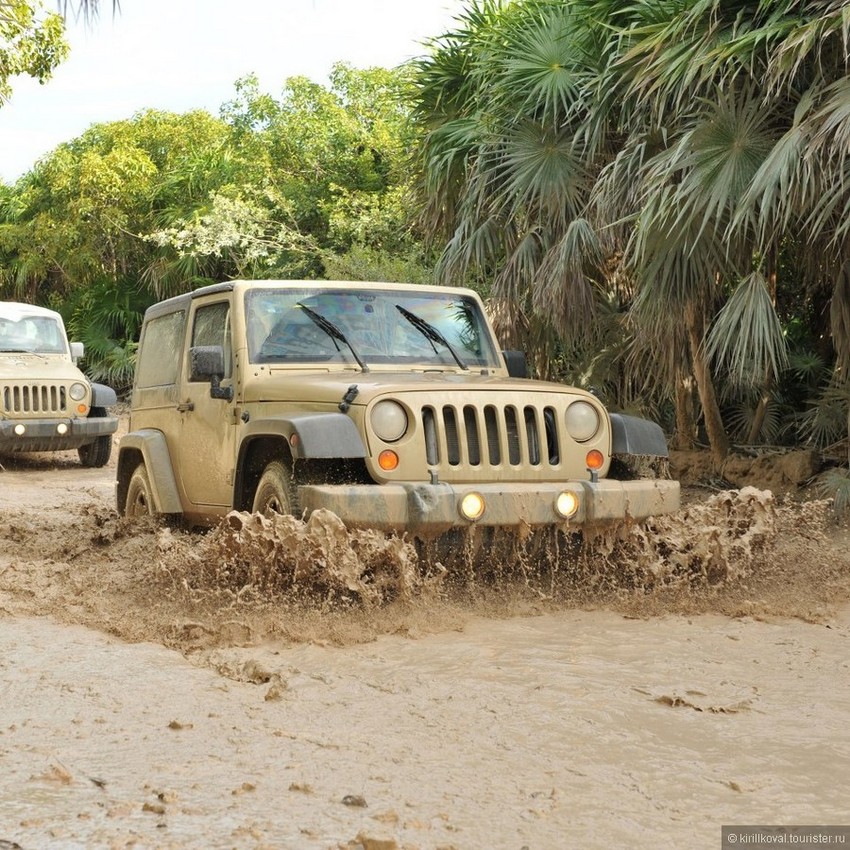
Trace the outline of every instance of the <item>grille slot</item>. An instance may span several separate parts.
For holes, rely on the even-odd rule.
[[[499,437],[500,431],[498,413],[497,409],[492,405],[487,405],[484,410],[484,417],[488,451],[488,457],[490,465],[494,466],[500,464],[502,455]]]
[[[67,398],[66,387],[59,385],[22,384],[3,387],[2,393],[3,409],[4,413],[11,415],[33,414],[52,415],[58,415],[67,413]]]
[[[460,461],[460,449],[457,419],[453,407],[445,406],[443,409],[443,418],[444,428],[447,450],[447,459],[449,464],[455,466],[459,465]]]
[[[481,450],[477,420],[477,409],[472,406],[465,406],[463,410],[463,415],[469,464],[475,466],[479,466],[481,462]]]

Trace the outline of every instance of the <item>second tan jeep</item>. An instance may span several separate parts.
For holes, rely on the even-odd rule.
[[[472,525],[576,528],[675,511],[679,503],[679,483],[662,479],[616,480],[610,476],[613,455],[667,456],[662,429],[646,420],[609,413],[596,396],[577,388],[527,379],[522,354],[500,351],[478,295],[467,289],[376,283],[294,281],[237,281],[205,287],[148,308],[141,335],[128,434],[120,442],[117,470],[117,504],[121,514],[174,514],[193,524],[210,524],[231,510],[304,514],[327,507],[349,526],[396,530],[425,538]]]
[[[88,467],[104,467],[110,458],[113,436],[118,426],[118,419],[107,410],[117,403],[116,394],[110,387],[89,381],[76,364],[84,353],[83,343],[69,342],[61,316],[55,311],[33,305],[14,302],[0,302],[0,454],[76,450],[82,465]]]

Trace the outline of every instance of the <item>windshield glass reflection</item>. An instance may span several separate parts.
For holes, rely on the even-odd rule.
[[[48,316],[32,316],[18,319],[0,316],[0,352],[14,352],[48,354],[60,354],[65,352],[65,337],[59,322]]]
[[[452,349],[465,367],[494,367],[498,365],[496,352],[478,304],[472,299],[452,293],[429,293],[382,290],[348,290],[337,288],[325,290],[293,288],[252,290],[246,294],[246,317],[250,361],[256,363],[356,362],[350,349],[321,328],[308,312],[318,315],[335,326],[368,364],[422,365],[428,368],[458,368]],[[404,316],[405,312],[413,315],[436,331],[437,335],[427,333]],[[441,344],[439,337],[450,345]]]

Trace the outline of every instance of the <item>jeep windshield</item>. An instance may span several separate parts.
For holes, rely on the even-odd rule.
[[[62,327],[58,321],[48,316],[30,316],[14,318],[0,315],[0,353],[62,354],[66,352],[65,336]]]
[[[293,287],[254,289],[246,293],[246,316],[249,356],[252,363],[302,364],[334,362],[349,365],[357,365],[351,350],[321,328],[308,312],[318,315],[337,328],[368,365],[386,364],[438,369],[496,368],[499,364],[497,352],[477,301],[452,292],[413,292],[377,289],[326,289]]]

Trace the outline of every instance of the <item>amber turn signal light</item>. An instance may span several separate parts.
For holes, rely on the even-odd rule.
[[[391,471],[397,468],[399,461],[398,455],[393,450],[383,450],[378,457],[378,463],[381,469],[385,471]]]
[[[601,469],[604,463],[604,455],[598,450],[590,450],[586,456],[586,467],[590,470],[597,470]]]

